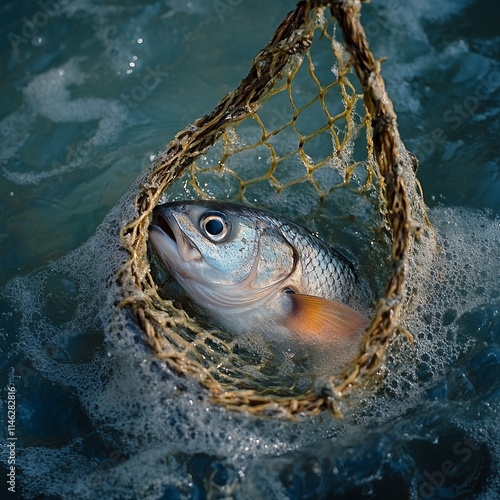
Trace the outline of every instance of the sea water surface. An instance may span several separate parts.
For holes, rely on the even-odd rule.
[[[195,384],[166,374],[141,346],[122,338],[110,339],[103,326],[108,264],[114,253],[104,237],[119,218],[120,202],[157,152],[182,128],[207,112],[246,75],[252,58],[266,44],[293,1],[206,1],[5,0],[0,7],[0,204],[2,220],[0,231],[0,335],[2,460],[0,486],[2,498],[207,498],[498,498],[500,494],[500,263],[500,167],[498,159],[500,62],[500,34],[495,16],[497,4],[491,0],[429,1],[376,0],[363,7],[363,21],[375,56],[387,58],[382,67],[406,146],[420,158],[419,175],[432,222],[437,230],[444,256],[414,288],[425,288],[428,302],[409,323],[416,345],[414,352],[404,347],[382,392],[361,402],[359,410],[340,422],[324,416],[290,424],[229,413],[206,402]]]

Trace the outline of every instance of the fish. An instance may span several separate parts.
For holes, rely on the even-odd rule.
[[[357,274],[352,264],[342,253],[326,244],[317,236],[304,227],[286,218],[264,210],[238,204],[214,200],[200,201],[169,202],[154,207],[148,231],[149,242],[160,261],[188,296],[197,304],[216,325],[233,334],[257,332],[268,338],[286,337],[306,341],[318,341],[338,338],[351,339],[362,331],[368,322],[367,318],[350,304],[359,285]]]

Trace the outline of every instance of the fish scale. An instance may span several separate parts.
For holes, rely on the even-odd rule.
[[[349,301],[356,285],[357,278],[351,263],[340,253],[327,245],[319,238],[301,226],[291,222],[278,220],[274,218],[268,218],[267,222],[277,228],[291,244],[298,250],[303,268],[304,280],[307,287],[307,293],[334,299]]]

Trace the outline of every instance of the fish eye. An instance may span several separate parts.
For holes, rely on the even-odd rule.
[[[214,242],[221,242],[227,239],[231,230],[231,223],[227,216],[223,212],[210,211],[202,216],[200,220],[200,227],[204,235],[210,240]]]

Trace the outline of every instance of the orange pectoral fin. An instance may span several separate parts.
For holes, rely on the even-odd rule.
[[[285,321],[285,325],[290,329],[306,339],[308,337],[324,338],[325,340],[330,337],[352,337],[362,329],[366,327],[368,323],[368,319],[364,316],[347,305],[334,301],[314,296],[299,294],[288,294],[287,296],[292,302],[292,311]]]

